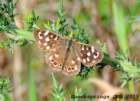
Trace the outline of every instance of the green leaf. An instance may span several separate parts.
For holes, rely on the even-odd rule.
[[[64,94],[64,91],[61,84],[59,84],[57,80],[55,78],[53,74],[52,73],[53,86],[53,90],[52,94],[54,101],[66,101]]]
[[[22,29],[17,29],[15,30],[17,34],[17,35],[18,38],[21,39],[19,38],[24,39],[32,41],[34,40],[32,32]]]
[[[118,5],[114,0],[113,3],[113,15],[114,19],[113,17],[114,25],[115,33],[116,33],[119,45],[122,52],[127,55],[129,50],[128,47],[128,40],[127,35],[126,24],[124,12],[122,6]]]
[[[33,71],[31,66],[32,66],[30,62],[28,76],[29,79],[28,84],[29,82],[28,88],[29,86],[29,91],[28,89],[29,93],[28,91],[29,97],[29,101],[37,101],[36,89],[36,85],[33,77],[33,72],[32,74]]]

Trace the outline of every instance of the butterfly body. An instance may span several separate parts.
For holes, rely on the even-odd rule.
[[[36,30],[34,33],[35,39],[37,40],[38,44],[39,47],[46,51],[47,51],[46,59],[46,63],[53,69],[57,71],[62,71],[64,74],[69,75],[75,75],[79,73],[80,72],[81,62],[84,66],[88,67],[90,67],[94,66],[102,60],[103,56],[103,55],[100,49],[94,46],[89,45],[81,43],[71,39],[67,39],[60,36],[54,33],[47,31],[40,30]]]
[[[69,52],[72,44],[72,40],[71,40],[69,41],[68,42],[68,46],[66,50],[66,53],[64,54],[65,56],[64,55],[65,59],[64,57],[64,62],[62,68],[63,71],[65,64],[66,61],[65,60],[67,60],[68,56],[69,58]]]

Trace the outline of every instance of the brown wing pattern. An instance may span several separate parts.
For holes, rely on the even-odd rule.
[[[64,74],[69,75],[75,75],[79,73],[80,72],[81,62],[79,56],[73,46],[75,44],[71,43],[73,44],[69,47],[70,49],[67,55],[67,60],[66,58],[65,63],[62,71],[63,71]]]
[[[91,67],[96,65],[98,63],[103,59],[103,54],[101,50],[95,46],[94,45],[90,45],[79,43],[73,40],[71,46],[68,46],[70,41],[71,40],[69,40],[62,38],[58,35],[54,33],[47,31],[41,30],[38,30],[34,31],[34,36],[37,41],[38,44],[40,48],[41,48],[48,51],[46,58],[46,63],[54,70],[58,71],[62,71],[64,74],[69,75],[75,75],[79,73],[80,71],[80,69],[81,63],[87,67]],[[69,51],[66,50],[69,48]]]
[[[83,44],[76,42],[75,43],[75,47],[73,47],[77,50],[77,54],[79,55],[81,63],[87,67],[91,67],[96,65],[97,63],[101,62],[103,58],[103,54],[101,50],[96,46],[92,45]]]
[[[63,46],[61,46],[57,48],[56,47],[56,51],[53,51],[49,53],[47,59],[46,57],[46,62],[53,70],[60,71],[62,70],[62,67],[64,63],[65,53],[66,55],[66,49],[67,49],[66,45],[62,47]]]
[[[63,39],[59,36],[54,33],[50,32],[47,30],[46,31],[42,30],[36,30],[35,32],[34,30],[34,35],[36,40],[37,40],[38,45],[40,48],[48,51],[56,49],[56,47],[60,46],[63,42],[64,44],[64,39]]]
[[[40,30],[36,30],[35,32],[34,30],[34,34],[36,41],[37,39],[38,46],[42,49],[46,50],[44,51],[48,50],[47,51],[45,55],[46,56],[45,59],[46,62],[53,70],[60,71],[62,70],[62,66],[64,61],[65,54],[67,46],[65,41],[67,40],[63,39],[59,36],[54,33],[48,31]]]

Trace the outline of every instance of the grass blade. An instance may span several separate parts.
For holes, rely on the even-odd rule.
[[[119,5],[117,5],[117,4],[114,0],[113,5],[113,16],[114,14],[113,18],[114,16],[113,22],[114,20],[114,25],[115,33],[116,33],[120,48],[123,53],[127,55],[128,53],[128,45],[127,32],[125,18],[123,8]]]
[[[30,62],[29,70],[27,71],[29,71],[28,76],[29,82],[28,80],[29,86],[28,84],[29,89],[28,94],[30,95],[28,95],[29,97],[29,101],[37,101],[36,89],[35,82],[33,76],[31,64]]]

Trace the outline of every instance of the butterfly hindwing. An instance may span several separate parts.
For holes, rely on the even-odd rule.
[[[103,56],[103,55],[100,49],[98,48],[97,47],[97,46],[82,44],[81,44],[79,49],[80,49],[79,53],[80,51],[80,56],[82,64],[88,67],[90,67],[94,66],[102,60]]]
[[[64,74],[69,75],[75,75],[79,73],[80,71],[81,64],[80,59],[76,51],[73,46],[73,43],[72,45],[68,47],[70,48],[68,54],[67,53],[67,58],[66,58],[64,66],[62,71],[63,71]]]
[[[64,61],[66,50],[67,48],[65,44],[62,48],[62,46],[56,48],[56,51],[53,51],[49,53],[47,59],[46,57],[46,62],[53,70],[60,71],[62,70],[62,67],[64,63]]]

